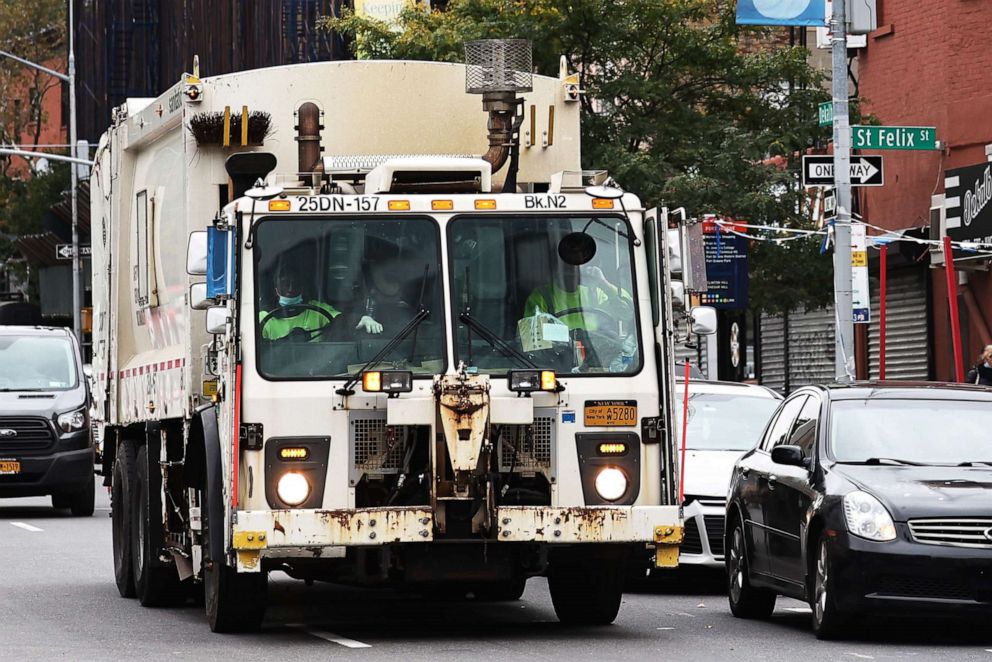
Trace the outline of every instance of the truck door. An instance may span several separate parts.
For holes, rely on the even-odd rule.
[[[662,466],[662,494],[665,503],[673,504],[677,503],[677,432],[675,428],[674,404],[675,390],[674,361],[674,320],[671,297],[671,275],[667,259],[669,254],[667,224],[667,215],[659,215],[657,208],[646,211],[644,218],[644,230],[655,345],[656,369],[658,381],[659,405],[658,434],[660,438]]]

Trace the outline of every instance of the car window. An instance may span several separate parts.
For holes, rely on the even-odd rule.
[[[769,452],[773,446],[785,443],[791,433],[796,418],[808,396],[804,394],[788,400],[782,405],[777,418],[767,434],[762,445],[762,449]]]
[[[820,407],[820,399],[815,396],[809,396],[798,415],[792,429],[788,443],[799,447],[803,450],[804,456],[808,457],[812,456],[813,444],[815,439]]]

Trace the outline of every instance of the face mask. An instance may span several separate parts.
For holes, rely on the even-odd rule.
[[[286,297],[279,295],[279,304],[282,306],[287,306],[292,305],[301,304],[303,299],[301,294],[294,297]]]

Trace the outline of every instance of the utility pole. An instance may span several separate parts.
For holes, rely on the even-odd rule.
[[[834,279],[836,326],[835,335],[836,348],[835,377],[840,382],[854,381],[855,370],[851,251],[851,221],[852,199],[850,173],[851,132],[849,122],[847,41],[846,34],[846,0],[833,0],[832,5],[831,30],[832,38],[833,159],[837,209],[834,230],[835,249],[834,254]]]

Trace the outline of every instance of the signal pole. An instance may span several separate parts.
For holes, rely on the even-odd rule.
[[[837,204],[835,225],[834,278],[836,324],[835,335],[836,348],[835,377],[839,382],[854,381],[855,369],[851,253],[851,222],[852,200],[850,173],[851,132],[849,120],[847,44],[845,6],[847,0],[833,0],[831,22],[832,52],[833,150],[835,187]]]

